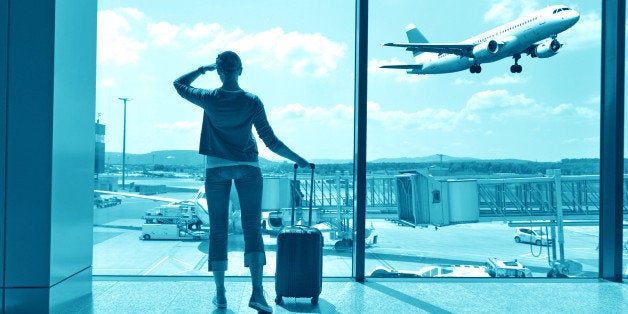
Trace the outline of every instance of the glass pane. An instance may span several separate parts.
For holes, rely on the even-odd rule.
[[[264,181],[262,226],[267,255],[266,276],[274,275],[278,232],[290,223],[292,187],[300,188],[299,205],[306,209],[296,211],[298,224],[311,203],[314,209],[313,223],[324,232],[324,276],[351,276],[352,255],[346,247],[335,250],[335,244],[344,238],[350,244],[351,236],[352,190],[354,34],[354,3],[350,1],[249,1],[228,3],[198,0],[188,1],[183,5],[170,1],[100,1],[98,16],[98,64],[97,109],[101,132],[98,136],[101,160],[97,181],[97,189],[133,193],[133,197],[103,193],[95,199],[94,218],[94,275],[207,275],[208,232],[207,215],[201,208],[205,161],[197,152],[203,111],[180,97],[171,84],[176,78],[201,66],[214,63],[217,54],[225,50],[237,51],[243,62],[243,72],[239,82],[242,89],[260,96],[275,134],[294,151],[317,165],[314,183],[307,170],[299,171],[297,184],[293,183],[292,163],[273,153],[257,138]],[[244,244],[239,217],[238,198],[232,198],[232,230],[229,236],[229,261],[228,276],[248,276],[250,272],[243,267]],[[222,83],[216,73],[208,72],[191,85],[203,88],[217,88]],[[155,197],[183,201],[178,203],[159,201]],[[308,192],[313,185],[313,198]]]
[[[541,12],[546,6],[539,3],[504,1],[477,2],[441,1],[370,1],[369,50],[368,176],[376,180],[391,180],[393,203],[373,201],[368,209],[367,223],[378,235],[378,242],[367,249],[366,274],[375,277],[543,277],[549,276],[597,277],[598,267],[600,72],[601,4],[587,1],[571,2],[570,7],[560,6]],[[384,184],[374,194],[387,192]]]

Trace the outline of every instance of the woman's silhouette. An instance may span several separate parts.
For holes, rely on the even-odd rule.
[[[309,162],[288,148],[274,133],[269,123],[261,100],[255,95],[244,91],[239,87],[238,80],[242,72],[242,64],[238,55],[231,51],[225,51],[216,57],[216,63],[201,67],[180,77],[174,81],[175,88],[181,97],[204,109],[199,152],[207,157],[205,187],[210,217],[209,271],[213,271],[217,292],[213,302],[219,308],[227,308],[227,302],[224,279],[227,268],[228,207],[231,184],[235,184],[241,208],[241,218],[245,244],[244,263],[250,270],[252,282],[252,294],[248,306],[262,312],[272,312],[272,308],[266,302],[262,286],[263,270],[266,260],[260,222],[261,218],[262,177],[258,162],[258,152],[257,145],[252,133],[252,127],[255,126],[258,136],[271,151],[296,163],[301,167],[309,167]],[[221,88],[211,89],[192,88],[191,83],[206,72],[216,70],[222,83]]]

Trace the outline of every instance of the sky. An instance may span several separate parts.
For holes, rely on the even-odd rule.
[[[475,0],[381,0],[369,2],[367,160],[402,157],[420,157],[438,154],[487,159],[515,158],[537,161],[557,161],[564,158],[599,158],[601,6],[601,1]],[[179,97],[171,84],[176,78],[203,65],[214,63],[216,55],[225,50],[236,51],[243,59],[242,89],[260,96],[275,134],[293,150],[307,159],[353,159],[353,124],[355,33],[355,9],[353,0],[252,1],[162,0],[99,0],[98,20],[96,118],[107,127],[105,139],[106,152],[121,152],[123,136],[123,97],[132,99],[127,102],[126,152],[137,154],[161,150],[197,150],[203,110]],[[543,59],[522,56],[519,63],[524,69],[519,75],[510,73],[511,57],[482,65],[482,74],[472,74],[468,71],[434,75],[407,75],[404,70],[380,69],[380,64],[413,63],[412,55],[403,49],[381,46],[387,42],[408,42],[404,31],[407,24],[414,23],[431,42],[458,42],[538,9],[555,4],[565,4],[581,13],[580,21],[573,27],[557,36],[564,45],[554,57]],[[209,72],[192,83],[196,87],[217,88],[220,82],[215,72]],[[283,160],[267,149],[258,141],[261,156],[273,160]]]

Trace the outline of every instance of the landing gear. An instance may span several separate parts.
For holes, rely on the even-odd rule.
[[[522,66],[518,64],[518,60],[522,57],[521,56],[520,54],[517,54],[513,56],[514,60],[515,60],[515,64],[510,67],[511,74],[512,73],[521,73],[522,71]]]
[[[480,73],[481,71],[481,66],[478,64],[475,64],[471,65],[470,69],[470,73]]]

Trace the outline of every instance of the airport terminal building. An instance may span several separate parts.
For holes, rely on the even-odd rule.
[[[521,313],[530,311],[623,313],[628,312],[624,239],[624,123],[625,1],[602,1],[602,48],[600,98],[600,173],[592,186],[590,178],[570,178],[552,170],[540,178],[520,180],[450,179],[417,172],[398,173],[391,179],[394,184],[380,183],[398,196],[393,220],[386,219],[388,211],[372,212],[371,188],[380,182],[367,176],[367,89],[369,14],[369,0],[355,0],[354,152],[352,184],[330,176],[330,189],[342,186],[352,191],[344,204],[334,203],[338,211],[330,211],[331,240],[341,245],[325,245],[322,293],[316,307],[303,300],[286,300],[280,305],[271,304],[276,312],[365,313],[401,312],[406,313],[510,312]],[[94,124],[96,89],[97,0],[48,0],[40,1],[0,0],[0,190],[2,313],[141,313],[212,313],[213,279],[207,269],[207,241],[146,241],[138,238],[140,228],[126,220],[110,224],[95,219],[94,194],[95,153],[104,158],[104,141],[94,145],[94,134],[104,134],[104,125]],[[520,243],[528,225],[507,225],[501,217],[513,212],[517,218],[528,212],[550,222],[531,227],[557,226],[563,208],[572,208],[580,229],[567,229],[567,245],[551,248],[550,236],[540,237],[538,243]],[[250,288],[248,271],[238,265],[229,269],[226,287],[230,293],[228,310],[238,313],[251,311],[247,306]],[[265,239],[269,254],[264,283],[269,303],[274,299],[274,237],[269,233]],[[584,265],[578,277],[559,267],[549,275],[546,258],[576,258]],[[586,195],[591,187],[598,189],[594,206],[575,196],[563,207],[554,195]],[[151,201],[145,200],[115,206],[144,213]],[[452,265],[450,277],[436,264]],[[524,233],[513,238],[513,229]],[[242,262],[236,253],[233,264]],[[416,265],[426,266],[418,273]],[[532,266],[524,269],[522,261]]]

